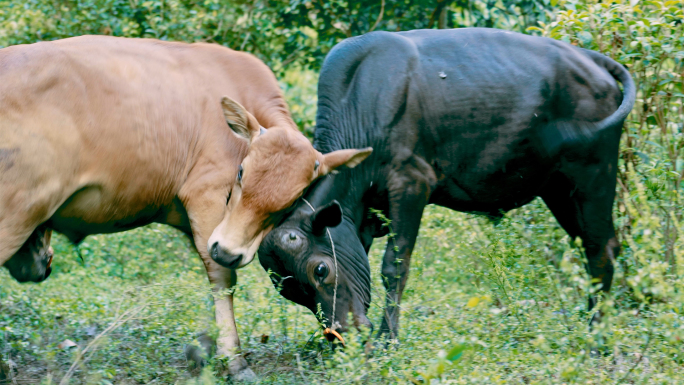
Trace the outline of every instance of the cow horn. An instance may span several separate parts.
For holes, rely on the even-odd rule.
[[[46,266],[46,269],[50,268],[52,264],[54,255],[54,251],[50,252],[50,250],[47,251],[50,253],[50,254],[48,262]]]
[[[345,341],[343,337],[336,331],[331,329],[332,328],[327,328],[324,330],[324,334],[327,335],[331,334],[337,338],[341,343],[344,348],[345,346]]]

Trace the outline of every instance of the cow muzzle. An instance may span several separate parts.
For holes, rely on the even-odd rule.
[[[220,247],[218,242],[215,242],[210,249],[210,254],[212,259],[219,264],[224,267],[231,269],[237,269],[241,264],[244,258],[244,254],[232,254],[227,252],[222,248]]]
[[[47,279],[51,274],[52,270],[51,265],[52,265],[54,252],[51,246],[43,252],[42,252],[37,261],[29,254],[29,258],[25,255],[16,255],[5,264],[5,267],[9,270],[12,277],[20,283],[29,283],[27,282],[40,283]]]
[[[337,339],[345,348],[346,343],[342,333],[344,333],[348,330],[346,326],[342,325],[338,322],[335,322],[335,328],[330,327],[326,327],[323,332],[323,334],[327,340],[331,342]],[[364,315],[353,315],[354,323],[355,328],[360,331],[364,328],[372,334],[374,328],[373,325],[368,318]]]

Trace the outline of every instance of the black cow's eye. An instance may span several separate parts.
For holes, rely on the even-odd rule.
[[[290,241],[294,241],[298,239],[298,237],[294,232],[290,232],[292,233],[289,233],[289,239]]]
[[[242,182],[243,172],[243,167],[244,166],[240,165],[238,170],[237,179],[238,182]]]
[[[314,272],[316,276],[317,276],[320,278],[325,278],[328,274],[328,268],[326,264],[324,263],[320,263],[316,268]]]

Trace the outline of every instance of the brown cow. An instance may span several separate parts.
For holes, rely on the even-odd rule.
[[[368,155],[368,151],[344,150],[325,155],[316,151],[294,125],[273,73],[254,56],[211,44],[190,44],[96,36],[81,37],[0,49],[0,266],[4,264],[18,281],[40,281],[49,275],[52,253],[48,240],[53,229],[64,234],[76,244],[89,234],[119,232],[155,222],[171,225],[190,235],[216,289],[229,288],[236,283],[236,272],[214,262],[206,246],[214,229],[220,225],[210,242],[218,262],[236,269],[250,262],[263,236],[314,179],[342,166],[353,166]],[[216,299],[216,319],[220,329],[217,352],[222,355],[237,354],[239,343],[233,312],[232,295]],[[229,369],[236,378],[254,378],[243,357],[236,356]]]

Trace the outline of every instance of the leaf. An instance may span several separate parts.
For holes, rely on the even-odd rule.
[[[577,35],[579,39],[582,43],[584,45],[588,45],[593,41],[593,37],[590,33],[586,31],[582,31]]]
[[[644,163],[650,163],[650,159],[649,156],[642,152],[636,151],[636,155],[640,157]]]
[[[526,31],[538,31],[543,33],[544,31],[543,29],[535,26],[531,26],[527,28]]]
[[[446,359],[452,362],[454,362],[462,357],[463,352],[467,349],[467,345],[463,344],[459,344],[452,348],[448,353],[446,357]]]
[[[473,308],[479,304],[480,300],[480,298],[478,297],[473,297],[467,302],[466,306],[469,308]]]

